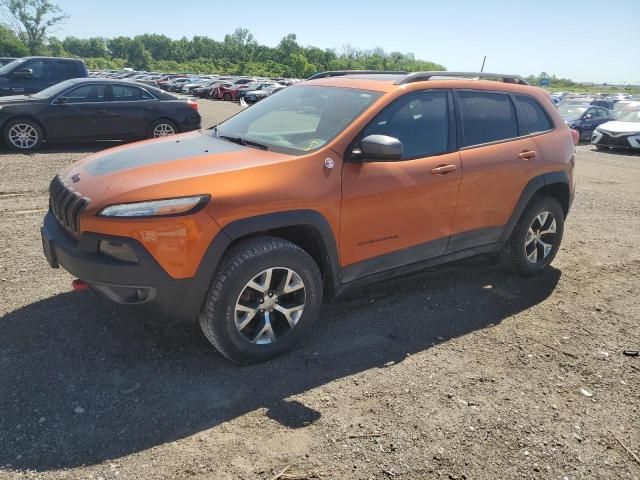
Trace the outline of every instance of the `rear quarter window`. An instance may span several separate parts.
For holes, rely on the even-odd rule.
[[[525,123],[529,133],[537,133],[547,131],[553,129],[553,125],[543,108],[534,98],[523,95],[515,95],[516,101],[524,118]]]
[[[468,91],[459,91],[457,94],[461,113],[463,132],[463,146],[473,146],[517,137],[519,136],[516,110],[508,94]]]

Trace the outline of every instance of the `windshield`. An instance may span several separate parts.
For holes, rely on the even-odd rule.
[[[287,153],[302,154],[318,149],[331,140],[371,105],[374,101],[380,97],[381,93],[355,89],[314,86],[298,86],[285,89],[277,95],[271,96],[236,115],[220,125],[215,131],[219,137],[227,137],[261,144],[266,148]]]
[[[16,66],[25,61],[25,59],[17,59],[7,64],[0,68],[0,75],[6,74],[11,72]]]
[[[617,119],[618,121],[633,122],[640,122],[640,110],[636,111],[630,111],[622,113],[620,115]]]
[[[40,99],[45,99],[56,95],[64,91],[77,83],[76,81],[72,80],[68,80],[54,85],[38,92],[30,95],[29,96]]]
[[[589,108],[584,106],[580,107],[571,105],[561,105],[558,109],[561,116],[566,119],[577,119],[581,117],[583,113]]]

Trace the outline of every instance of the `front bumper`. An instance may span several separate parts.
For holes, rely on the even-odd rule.
[[[72,275],[85,281],[94,293],[103,298],[124,305],[143,306],[155,313],[174,321],[196,322],[204,296],[199,288],[194,297],[193,279],[174,279],[169,276],[143,246],[134,239],[84,232],[78,240],[71,237],[59,224],[50,211],[45,217],[41,231],[44,254],[52,268],[62,267]],[[127,244],[133,250],[138,260],[136,264],[116,260],[98,252],[99,244],[101,240],[109,240]]]
[[[595,130],[592,135],[591,140],[591,144],[596,145],[616,148],[633,149],[640,149],[640,135],[635,133],[612,135],[605,131]]]

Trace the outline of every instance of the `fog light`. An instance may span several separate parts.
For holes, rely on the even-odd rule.
[[[137,263],[138,261],[137,257],[131,248],[126,243],[110,240],[102,240],[99,244],[99,252],[104,255],[123,262],[132,263]]]

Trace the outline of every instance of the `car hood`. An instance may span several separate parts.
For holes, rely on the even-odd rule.
[[[603,124],[599,126],[599,129],[614,133],[629,133],[640,132],[640,122],[611,121]]]
[[[11,96],[0,97],[0,106],[17,104],[30,102],[36,100],[31,97],[24,95],[15,95]]]
[[[198,131],[125,145],[99,152],[71,165],[60,174],[62,181],[90,200],[90,208],[101,208],[108,204],[121,203],[208,193],[215,197],[216,175],[252,168],[256,168],[256,178],[260,176],[259,169],[277,163],[290,161],[298,157],[243,146],[211,136],[211,131]]]

